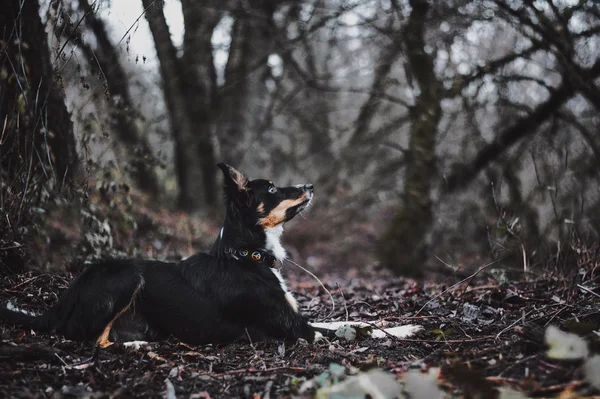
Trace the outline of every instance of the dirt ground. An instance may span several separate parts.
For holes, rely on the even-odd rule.
[[[229,345],[192,347],[173,340],[130,348],[117,344],[101,352],[100,367],[77,365],[92,355],[92,344],[67,341],[60,336],[48,335],[2,326],[0,350],[0,397],[31,398],[114,397],[170,397],[211,398],[248,398],[312,397],[314,392],[299,392],[303,382],[320,374],[334,364],[344,366],[346,374],[377,367],[401,377],[406,370],[440,367],[439,383],[448,394],[460,394],[466,397],[495,397],[495,387],[505,386],[521,390],[531,397],[550,397],[567,392],[586,396],[595,392],[583,382],[581,361],[551,361],[544,356],[544,328],[551,323],[589,338],[600,328],[600,302],[591,271],[577,283],[591,291],[579,288],[574,282],[548,276],[542,279],[501,284],[481,273],[477,277],[452,286],[422,284],[393,277],[385,271],[357,270],[322,276],[322,280],[331,291],[337,306],[332,315],[330,298],[316,282],[285,265],[292,289],[296,293],[303,312],[312,320],[387,321],[390,325],[417,324],[424,327],[420,333],[408,339],[387,338],[383,339],[364,338],[351,342],[338,340],[316,344],[301,342],[286,346],[279,342],[242,343]],[[0,301],[10,300],[22,307],[37,311],[52,305],[70,280],[55,274],[11,274],[1,280]],[[592,348],[600,346],[597,335],[591,342]]]

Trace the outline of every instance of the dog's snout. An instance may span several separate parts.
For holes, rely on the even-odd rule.
[[[305,184],[304,186],[305,190],[308,190],[312,192],[314,191],[314,186],[311,184]]]

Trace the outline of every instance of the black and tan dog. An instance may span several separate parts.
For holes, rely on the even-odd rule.
[[[0,318],[3,322],[44,331],[54,331],[72,340],[95,340],[99,347],[108,347],[112,342],[137,340],[156,341],[172,335],[184,342],[192,344],[225,343],[243,339],[261,340],[270,339],[293,340],[300,338],[313,341],[318,333],[298,311],[298,306],[275,265],[287,255],[280,242],[284,224],[304,209],[313,197],[313,186],[309,184],[289,187],[278,187],[268,180],[249,180],[240,172],[228,165],[218,164],[224,173],[226,214],[224,225],[210,253],[198,253],[177,263],[169,263],[147,260],[113,260],[91,265],[72,283],[56,305],[41,315],[35,316],[16,310],[12,305],[0,310]]]

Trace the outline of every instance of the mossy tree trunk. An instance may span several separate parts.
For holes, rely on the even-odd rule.
[[[146,15],[156,48],[163,84],[163,90],[171,123],[171,127],[175,143],[176,173],[180,190],[178,205],[181,209],[190,210],[203,209],[207,204],[216,202],[216,189],[206,190],[204,165],[202,156],[212,144],[203,140],[202,128],[205,122],[198,126],[193,115],[196,110],[187,97],[189,83],[195,81],[195,76],[186,76],[189,69],[177,55],[164,14],[162,1],[142,0],[145,9],[147,9]],[[214,174],[214,164],[211,168]]]
[[[46,176],[53,177],[60,182],[64,181],[69,182],[78,171],[79,165],[71,117],[65,105],[65,98],[60,77],[53,70],[46,32],[39,15],[39,5],[37,1],[8,0],[0,12],[1,39],[5,46],[0,56],[0,83],[1,87],[0,112],[3,135],[0,150],[3,168],[12,162],[16,162],[17,167],[8,169],[15,172],[20,166],[25,166],[34,148],[39,152],[32,163],[44,169]]]
[[[183,46],[182,64],[185,69],[186,81],[185,93],[188,103],[189,111],[196,130],[196,136],[199,162],[202,170],[204,195],[207,207],[218,211],[218,195],[215,166],[217,162],[213,142],[218,103],[217,78],[213,56],[212,39],[213,32],[223,15],[222,6],[219,0],[207,0],[200,2],[193,0],[182,0],[182,8],[185,27]]]
[[[409,148],[406,155],[406,169],[403,200],[388,229],[381,239],[380,256],[383,263],[398,275],[421,276],[427,256],[427,235],[432,225],[431,191],[436,174],[436,159],[435,150],[437,129],[441,116],[441,85],[437,78],[434,68],[435,53],[428,54],[425,50],[425,35],[427,15],[430,7],[427,0],[409,0],[412,10],[404,34],[404,44],[406,48],[407,66],[418,87],[415,103],[410,112],[411,123]]]
[[[58,189],[68,186],[80,177],[80,167],[70,113],[67,109],[61,79],[53,68],[45,27],[41,20],[38,0],[6,0],[0,8],[0,98],[0,180],[0,209],[9,213],[16,209],[16,215],[8,222],[12,227],[19,226],[27,206],[37,200],[42,187],[50,181]],[[5,221],[13,216],[7,214],[1,218]]]
[[[266,101],[269,95],[266,84],[266,78],[269,74],[268,58],[275,48],[274,28],[272,18],[278,2],[271,0],[261,0],[247,3],[240,1],[235,1],[231,3],[230,11],[235,19],[231,35],[231,42],[229,56],[225,71],[225,84],[223,88],[220,105],[221,115],[219,126],[219,136],[223,160],[237,165],[242,159],[247,149],[248,138],[254,138],[260,133],[259,129],[267,117],[267,110]]]

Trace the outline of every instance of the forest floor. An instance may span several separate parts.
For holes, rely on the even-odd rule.
[[[242,343],[219,346],[191,346],[172,340],[129,348],[118,344],[101,351],[99,366],[77,365],[92,355],[92,345],[64,340],[61,336],[36,334],[32,331],[1,327],[0,360],[0,397],[111,398],[140,397],[245,398],[314,397],[314,385],[323,382],[335,369],[346,375],[373,368],[382,369],[401,379],[409,369],[436,370],[435,381],[449,396],[495,398],[497,387],[511,387],[531,397],[582,397],[595,393],[584,381],[582,361],[553,361],[545,356],[544,333],[546,325],[553,324],[591,338],[592,347],[600,348],[598,336],[592,332],[600,328],[600,308],[596,292],[581,289],[574,283],[548,276],[528,281],[500,284],[494,280],[478,277],[453,286],[418,283],[393,277],[386,271],[352,270],[320,276],[332,292],[337,306],[332,315],[330,298],[318,284],[286,266],[291,288],[296,293],[303,312],[312,320],[385,321],[391,325],[418,324],[424,328],[417,335],[407,339],[391,337],[383,339],[365,338],[350,342],[342,340],[312,344],[301,342],[286,346],[279,342]],[[0,282],[0,302],[11,300],[18,305],[36,311],[51,305],[70,281],[58,274],[30,273],[9,275]]]
[[[318,216],[296,223],[284,239],[296,260],[301,253],[311,258],[301,261],[315,272],[332,294],[336,311],[332,311],[332,299],[316,281],[286,261],[283,272],[305,315],[312,321],[367,321],[375,326],[420,325],[422,330],[406,340],[390,336],[380,339],[361,337],[352,341],[341,339],[316,343],[249,342],[218,346],[189,346],[173,339],[136,348],[117,344],[101,351],[98,366],[84,363],[93,353],[93,344],[68,341],[61,337],[0,325],[0,398],[125,398],[129,397],[238,398],[314,397],[327,398],[326,389],[379,368],[397,386],[396,379],[408,385],[408,378],[424,370],[422,388],[426,393],[411,398],[433,398],[441,387],[447,397],[496,398],[499,388],[510,388],[530,397],[578,398],[598,394],[586,381],[586,364],[581,360],[555,360],[547,357],[544,336],[547,326],[554,325],[585,337],[592,352],[600,352],[600,247],[596,245],[571,251],[573,255],[556,257],[555,268],[540,266],[535,273],[522,271],[500,283],[498,274],[491,273],[497,264],[481,265],[474,274],[455,284],[461,278],[449,277],[450,285],[397,278],[369,263],[368,253],[355,244],[336,252],[327,246],[326,230],[317,226]],[[82,260],[100,256],[127,256],[173,260],[182,255],[191,255],[195,248],[207,248],[220,229],[199,219],[148,206],[138,198],[117,203],[115,198],[92,198],[82,208],[65,201],[53,201],[55,205],[33,211],[35,228],[25,244],[0,239],[0,306],[9,301],[36,313],[53,305],[75,275],[81,270]],[[353,257],[354,264],[366,264],[359,268],[347,267],[343,253]],[[364,236],[356,241],[368,242],[370,236]],[[370,384],[383,388],[384,382]]]

